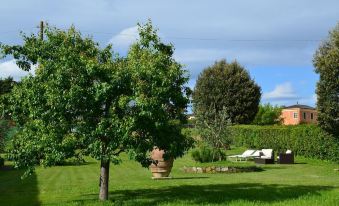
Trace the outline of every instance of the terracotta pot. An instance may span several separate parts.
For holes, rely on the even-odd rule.
[[[164,178],[168,177],[171,171],[173,164],[174,159],[172,158],[169,159],[165,161],[163,157],[163,156],[165,152],[164,150],[159,150],[158,148],[154,148],[151,154],[151,158],[157,162],[157,164],[152,163],[150,166],[150,169],[152,173],[153,178]]]

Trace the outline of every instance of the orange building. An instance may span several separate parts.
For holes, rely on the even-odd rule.
[[[296,104],[298,105],[287,106],[289,107],[284,107],[282,110],[281,116],[283,125],[297,125],[303,123],[312,123],[316,124],[317,122],[317,117],[318,113],[316,109],[312,107],[306,105],[302,105]]]

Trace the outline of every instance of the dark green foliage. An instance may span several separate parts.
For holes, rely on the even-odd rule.
[[[0,169],[3,165],[4,167],[4,160],[1,156],[0,158]]]
[[[238,146],[244,146],[248,148],[255,148],[259,149],[266,148],[271,148],[277,151],[291,149],[295,154],[307,157],[334,161],[339,162],[339,141],[324,131],[316,125],[283,126],[265,126],[243,125],[229,127],[229,130],[231,134],[233,143]]]
[[[217,62],[213,65],[205,69],[199,76],[193,94],[193,105],[194,112],[198,119],[202,115],[204,119],[208,118],[213,120],[213,114],[209,117],[205,114],[209,114],[212,109],[217,113],[225,110],[226,113],[231,123],[236,124],[240,124],[251,123],[255,116],[258,110],[258,107],[261,95],[260,87],[256,84],[247,71],[240,65],[237,62],[227,63],[225,59]]]
[[[320,126],[326,131],[332,134],[339,139],[339,22],[336,27],[331,31],[328,39],[324,42],[320,46],[315,54],[313,61],[315,68],[315,72],[319,74],[320,78],[318,82],[316,91],[317,95],[317,99],[318,121]]]
[[[201,144],[196,148],[192,150],[191,155],[192,157],[195,161],[203,163],[204,162],[211,162],[225,160],[226,158],[226,154],[223,149],[216,149],[206,144]]]
[[[9,93],[16,83],[13,79],[12,77],[8,77],[3,79],[1,77],[0,80],[0,96],[4,94]]]
[[[0,120],[0,152],[1,154],[4,150],[5,140],[4,142],[5,136],[5,132],[7,129],[7,121],[3,120]]]
[[[252,124],[259,125],[269,125],[280,124],[281,120],[281,118],[280,117],[282,108],[277,106],[273,106],[268,103],[269,104],[259,105],[259,110],[256,115],[252,123]]]
[[[7,134],[10,128],[10,126],[11,126],[9,121],[7,120],[0,119],[0,153],[3,153],[5,149],[5,146]]]
[[[1,77],[0,80],[0,120],[3,119],[10,119],[10,114],[9,116],[6,112],[6,109],[10,106],[8,100],[8,94],[17,83],[17,82],[14,81],[12,77],[8,77],[3,79]],[[0,142],[1,140],[1,135],[0,137]],[[1,47],[1,43],[0,45]],[[1,131],[1,127],[0,129]]]
[[[11,141],[13,138],[13,137],[17,132],[19,128],[18,127],[14,125],[14,122],[10,120],[0,119],[0,153],[7,152],[12,148]]]

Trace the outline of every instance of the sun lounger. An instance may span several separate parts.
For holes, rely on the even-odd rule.
[[[253,157],[254,153],[258,152],[255,150],[246,150],[245,152],[239,155],[236,155],[228,156],[228,158],[235,158],[235,161],[240,161],[245,160],[245,162],[248,158]]]

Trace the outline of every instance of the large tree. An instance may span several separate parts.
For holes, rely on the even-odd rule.
[[[315,68],[315,72],[320,75],[316,90],[317,98],[318,121],[320,126],[325,130],[330,133],[339,138],[339,22],[336,27],[331,31],[327,40],[322,43],[316,52],[313,61]]]
[[[2,51],[7,55],[13,55],[19,67],[28,71],[34,63],[38,65],[34,76],[31,75],[23,79],[21,84],[14,88],[10,98],[11,106],[9,110],[13,118],[22,128],[15,138],[12,154],[16,167],[22,167],[34,169],[34,165],[39,164],[49,166],[79,154],[90,155],[101,162],[100,173],[100,200],[108,200],[108,192],[109,169],[111,161],[116,164],[120,162],[119,156],[120,152],[127,152],[144,166],[148,166],[151,162],[149,155],[154,146],[166,150],[167,156],[176,157],[181,155],[189,146],[191,142],[181,134],[180,126],[185,120],[184,112],[188,102],[189,89],[184,86],[188,80],[185,72],[180,65],[172,58],[173,52],[173,45],[162,44],[150,22],[143,26],[139,26],[140,39],[132,45],[126,58],[119,57],[109,46],[102,48],[90,38],[85,38],[77,31],[73,27],[66,31],[50,28],[45,29],[46,38],[42,40],[35,35],[24,36],[24,45],[2,46]]]
[[[216,61],[215,64],[205,69],[199,76],[193,94],[193,100],[194,112],[198,118],[206,120],[207,119],[213,119],[216,117],[212,114],[217,114],[223,111],[227,116],[232,124],[239,124],[250,123],[254,118],[258,110],[258,107],[261,95],[260,87],[253,80],[245,69],[235,61],[231,63],[227,63],[226,60]]]

